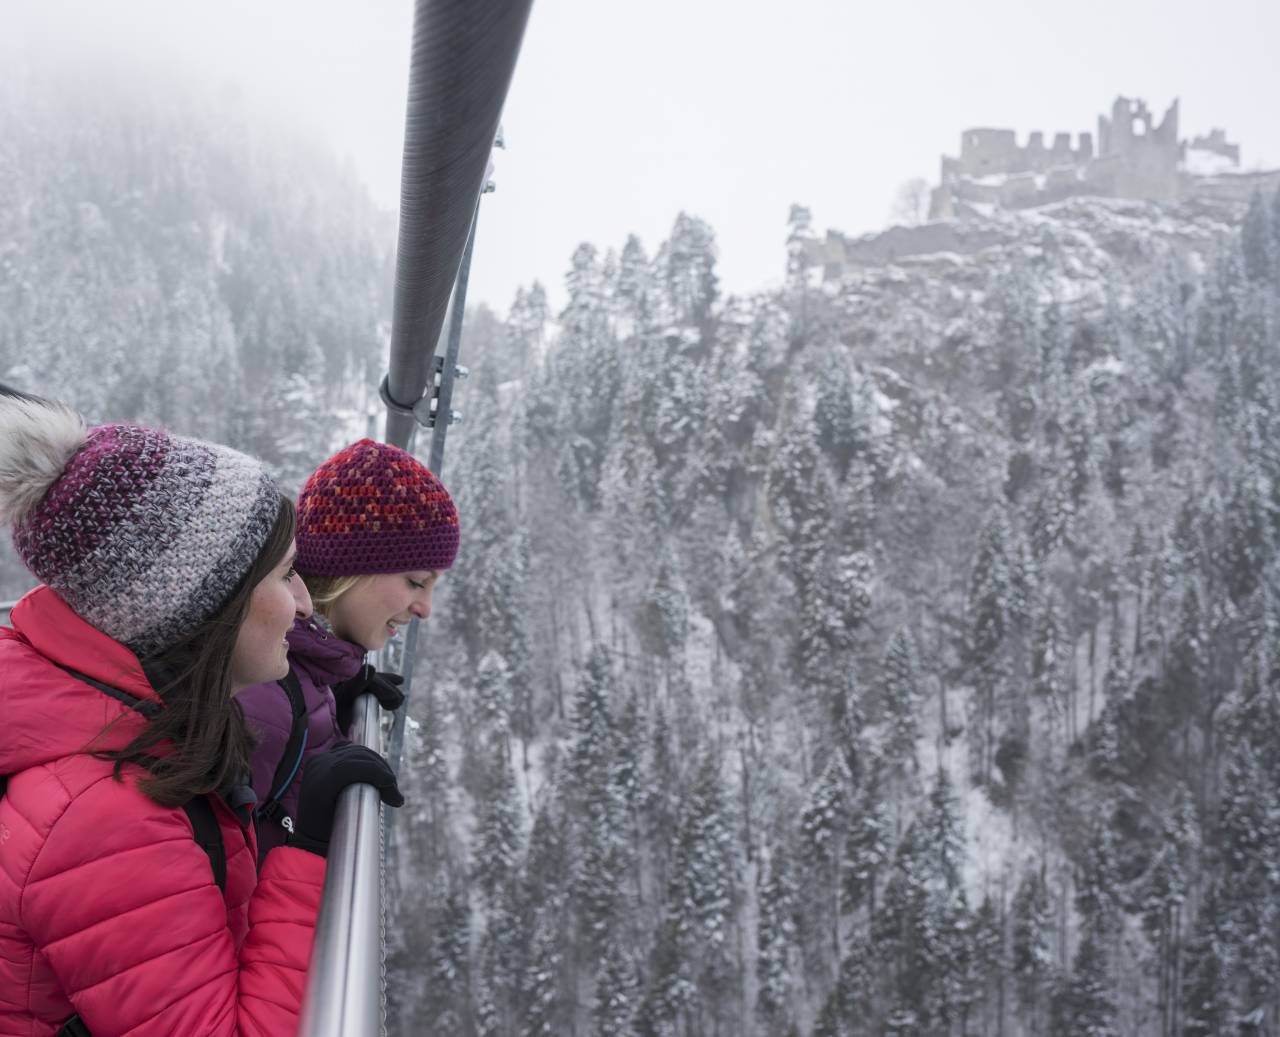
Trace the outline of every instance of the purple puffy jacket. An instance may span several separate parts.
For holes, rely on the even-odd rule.
[[[316,753],[323,752],[348,735],[339,729],[331,686],[355,676],[364,662],[365,649],[334,635],[318,618],[297,621],[288,635],[290,666],[302,689],[307,712],[308,735],[302,764],[280,802],[284,814],[295,817],[300,786],[307,760]],[[237,699],[258,742],[252,758],[253,785],[259,801],[264,803],[274,790],[270,787],[289,738],[292,716],[288,695],[277,682],[254,685],[238,693]],[[279,820],[258,819],[259,863],[270,849],[283,844],[287,835]]]

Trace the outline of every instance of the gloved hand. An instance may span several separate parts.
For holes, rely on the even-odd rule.
[[[405,799],[398,788],[395,775],[384,758],[368,747],[346,742],[311,757],[307,762],[299,796],[299,803],[293,829],[288,841],[291,845],[325,857],[339,794],[350,785],[360,783],[371,784],[379,790],[382,802],[394,807],[402,806]]]
[[[404,678],[397,674],[377,671],[371,664],[365,664],[355,676],[332,686],[337,708],[337,719],[340,730],[344,732],[349,731],[353,715],[355,699],[360,695],[367,692],[373,694],[383,709],[390,711],[397,709],[406,699],[401,687]]]

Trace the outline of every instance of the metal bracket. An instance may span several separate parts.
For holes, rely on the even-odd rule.
[[[386,407],[391,411],[412,416],[421,427],[434,428],[436,424],[436,410],[438,403],[438,391],[443,370],[443,357],[436,356],[436,374],[432,395],[428,397],[424,395],[411,406],[407,406],[392,398],[388,388],[389,374],[384,375],[379,387],[379,396]],[[462,413],[451,409],[449,416],[449,424],[457,424],[462,422]],[[469,373],[466,368],[459,366],[455,368],[455,377],[463,381]]]
[[[440,384],[444,370],[445,358],[443,355],[439,354],[434,357],[434,368],[436,376],[435,383],[437,386]],[[454,380],[459,381],[466,380],[469,375],[469,368],[462,365],[455,365],[454,370]]]

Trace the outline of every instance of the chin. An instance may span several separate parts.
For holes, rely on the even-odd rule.
[[[282,680],[289,672],[289,665],[287,656],[274,666],[264,666],[260,669],[248,674],[239,673],[233,676],[233,695],[247,688],[260,684]]]

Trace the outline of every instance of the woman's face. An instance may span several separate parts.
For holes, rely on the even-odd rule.
[[[248,611],[238,633],[231,661],[233,691],[257,684],[282,678],[288,673],[288,647],[285,637],[296,617],[307,618],[312,614],[311,599],[303,581],[292,569],[297,550],[292,544],[285,557],[252,591]]]
[[[399,626],[407,625],[414,617],[424,620],[430,615],[433,589],[439,574],[431,569],[404,573],[375,575],[364,578],[332,604],[329,619],[335,634],[370,651],[381,649]]]

